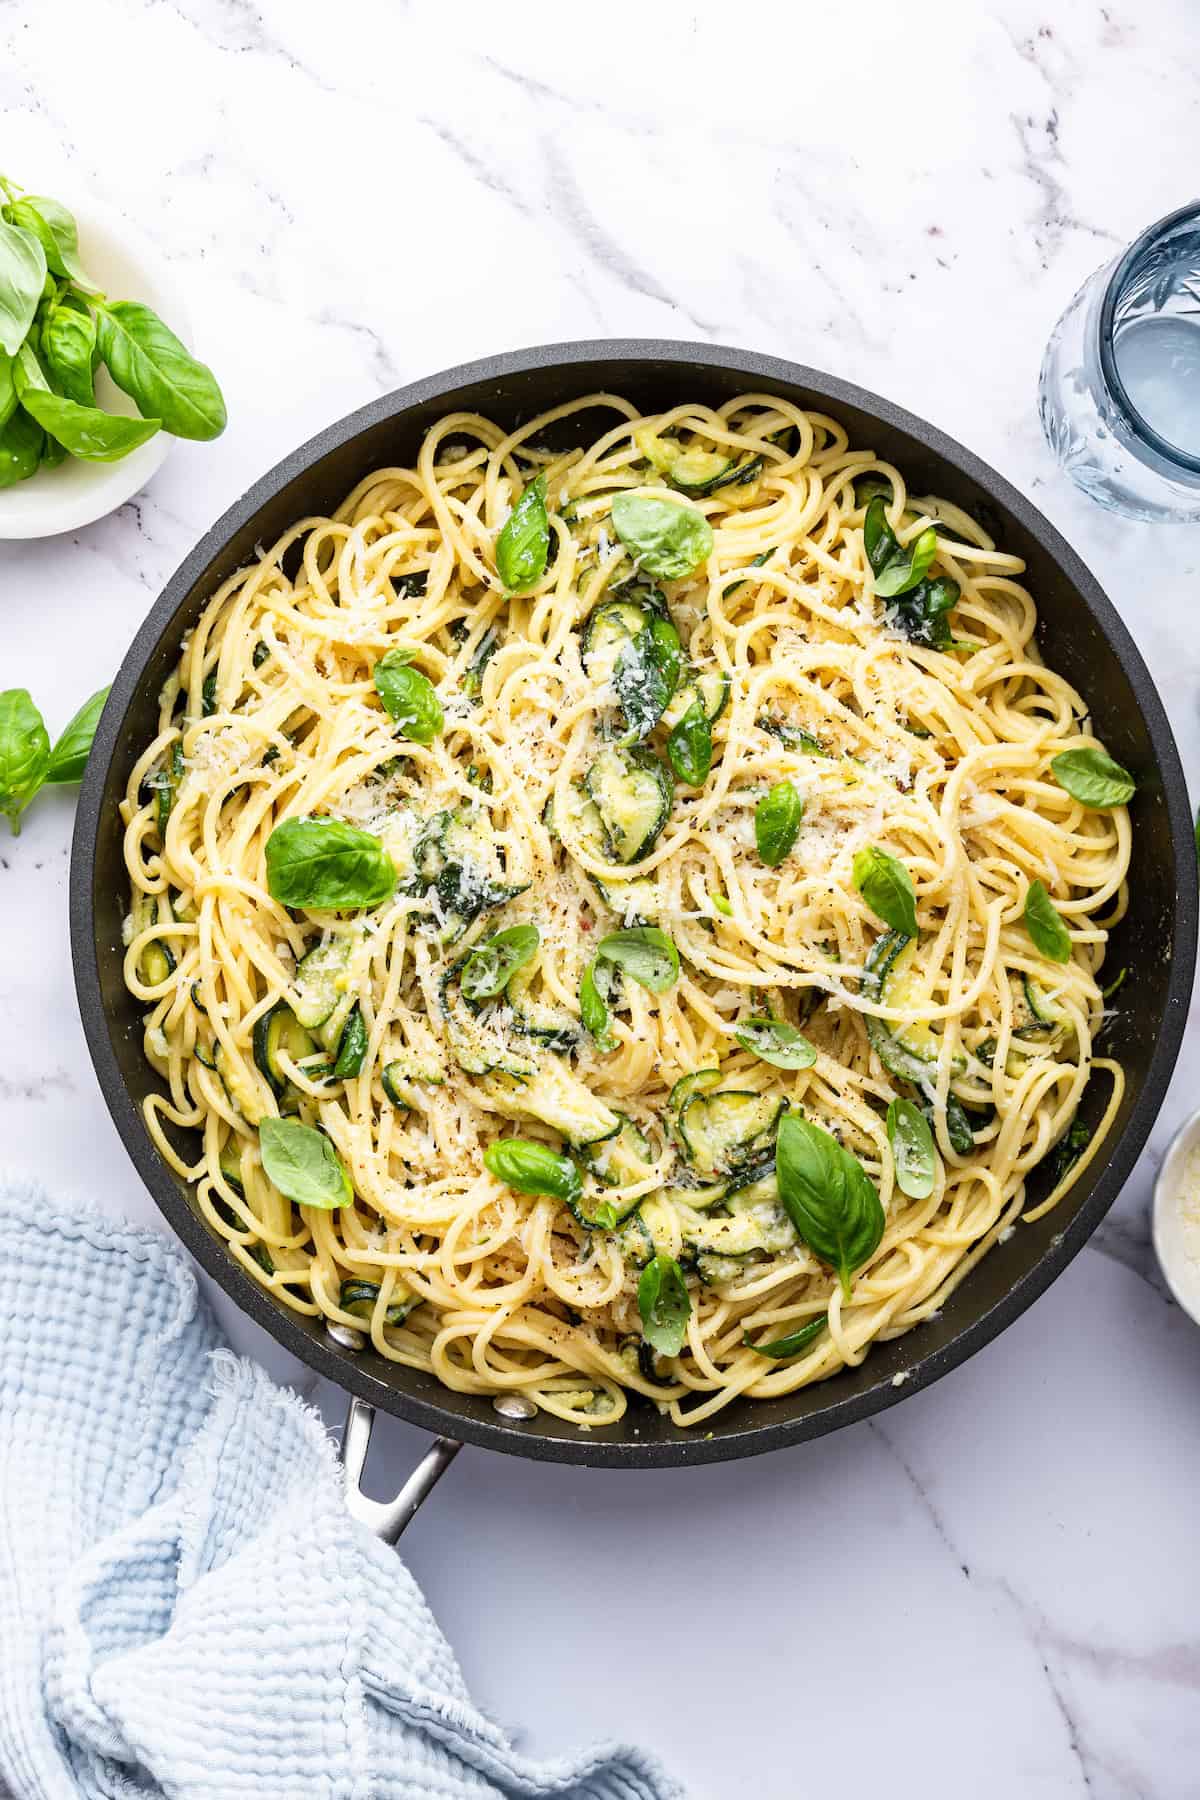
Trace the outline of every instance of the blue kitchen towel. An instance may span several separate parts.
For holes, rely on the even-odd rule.
[[[681,1792],[646,1754],[613,1746],[547,1763],[518,1758],[502,1731],[473,1707],[454,1657],[403,1562],[346,1513],[335,1452],[316,1413],[227,1348],[186,1264],[164,1238],[56,1205],[30,1185],[0,1188],[0,1790],[21,1800],[156,1800],[477,1800],[484,1796],[555,1796],[565,1800],[678,1800]]]

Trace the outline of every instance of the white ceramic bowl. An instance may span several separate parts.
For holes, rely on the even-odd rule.
[[[1200,1145],[1200,1111],[1187,1119],[1174,1136],[1159,1171],[1154,1190],[1152,1230],[1155,1253],[1170,1290],[1181,1307],[1200,1323],[1200,1217],[1187,1218],[1184,1208],[1185,1176],[1190,1158]],[[1200,1214],[1199,1195],[1195,1204],[1195,1213]]]
[[[36,539],[79,529],[112,512],[144,487],[165,461],[172,439],[162,431],[117,463],[93,463],[69,457],[57,468],[41,470],[25,481],[0,490],[0,540]],[[56,193],[74,213],[79,227],[81,263],[109,299],[134,299],[150,305],[186,344],[190,339],[190,318],[179,287],[166,262],[140,233],[93,201]],[[138,410],[101,369],[96,382],[97,403],[112,412],[135,416]]]

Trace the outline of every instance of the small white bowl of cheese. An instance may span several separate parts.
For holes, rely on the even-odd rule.
[[[1186,1312],[1200,1324],[1200,1110],[1187,1118],[1172,1140],[1158,1174],[1154,1188],[1152,1230],[1155,1253],[1172,1295]]]

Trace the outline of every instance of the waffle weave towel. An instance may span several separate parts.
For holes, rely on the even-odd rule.
[[[453,1656],[405,1565],[345,1512],[336,1457],[317,1415],[227,1348],[187,1266],[165,1239],[55,1205],[35,1189],[9,1184],[0,1198],[0,1791],[23,1800],[155,1800],[478,1800],[479,1796],[557,1796],[564,1800],[678,1800],[680,1792],[643,1753],[612,1748],[537,1765],[515,1755],[502,1731],[474,1709]]]

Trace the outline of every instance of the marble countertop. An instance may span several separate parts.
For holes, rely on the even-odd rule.
[[[1041,346],[1078,283],[1151,219],[1191,197],[1200,133],[1195,22],[1182,0],[916,0],[819,9],[764,0],[751,12],[611,3],[601,11],[314,0],[0,0],[0,86],[6,174],[49,192],[90,192],[147,229],[188,287],[201,352],[222,376],[232,424],[219,446],[177,446],[147,493],[73,538],[0,548],[0,674],[33,690],[54,729],[108,676],[166,577],[216,515],[283,454],[329,421],[404,381],[494,349],[576,337],[643,334],[736,343],[817,364],[890,396],[961,437],[1035,498],[1100,576],[1144,651],[1200,793],[1200,634],[1195,625],[1199,534],[1105,517],[1061,480],[1042,446],[1033,403]],[[1195,1103],[1200,1047],[1194,1024],[1151,1146],[1108,1220],[1046,1298],[963,1369],[874,1422],[766,1459],[699,1470],[627,1474],[533,1465],[466,1450],[403,1545],[482,1703],[542,1751],[609,1734],[654,1746],[700,1800],[816,1793],[981,1800],[1170,1800],[1198,1792],[1200,1697],[1200,1333],[1167,1298],[1148,1245],[1152,1175],[1172,1130]],[[0,1160],[138,1220],[156,1223],[102,1105],[76,1017],[65,928],[71,796],[40,797],[18,841],[0,838]],[[397,1478],[422,1450],[422,1434],[385,1420],[379,1479]],[[235,1341],[299,1384],[305,1374],[245,1320],[230,1319]]]

